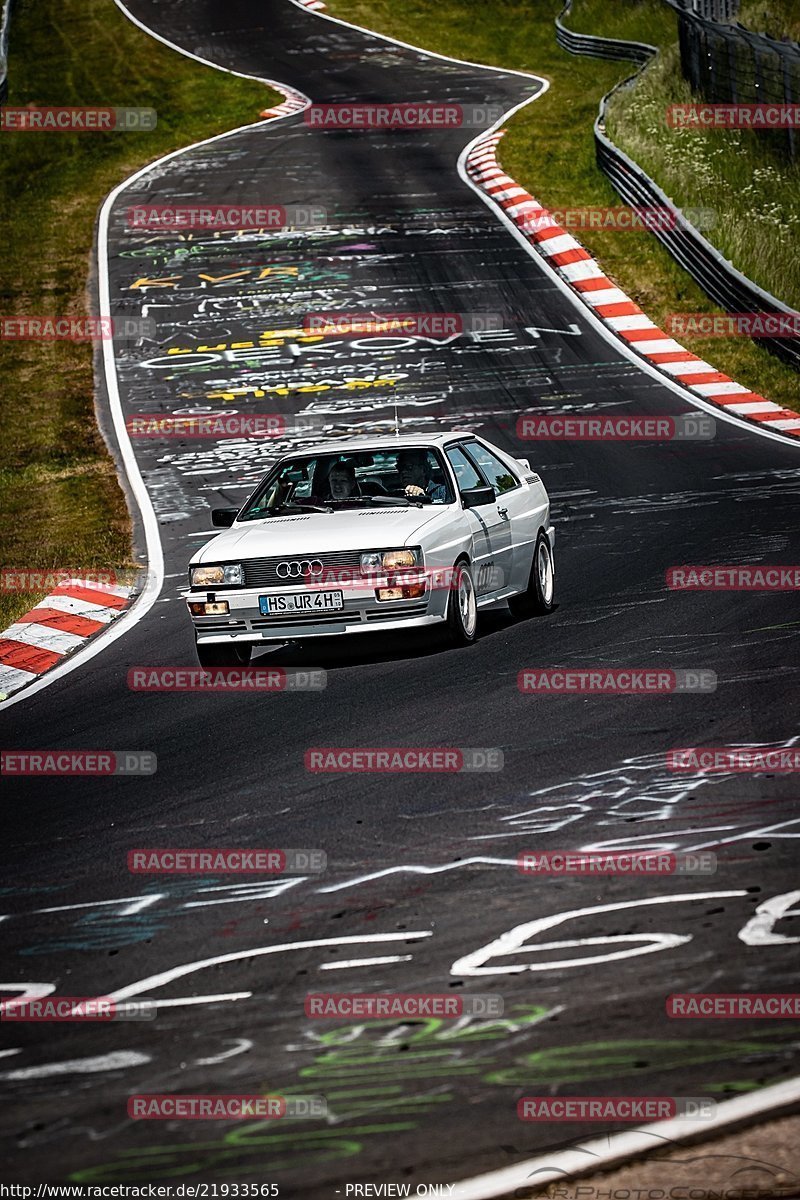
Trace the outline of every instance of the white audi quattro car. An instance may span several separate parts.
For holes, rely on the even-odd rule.
[[[189,590],[184,593],[194,627],[198,658],[203,667],[246,664],[255,645],[338,635],[439,626],[450,645],[469,645],[476,637],[478,609],[503,600],[520,617],[551,611],[554,603],[554,536],[547,490],[526,459],[517,459],[472,433],[452,432],[334,440],[284,456],[269,470],[241,509],[213,509],[212,524],[226,528],[196,552],[189,565]]]

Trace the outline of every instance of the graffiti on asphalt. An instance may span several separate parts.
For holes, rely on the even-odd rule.
[[[307,1038],[319,1048],[310,1064],[297,1070],[297,1083],[279,1089],[286,1096],[323,1093],[328,1101],[327,1129],[265,1129],[265,1122],[255,1122],[200,1144],[159,1144],[121,1152],[111,1161],[76,1172],[71,1177],[75,1182],[95,1183],[183,1177],[194,1174],[231,1175],[252,1173],[258,1166],[278,1172],[295,1170],[301,1165],[359,1156],[376,1137],[413,1132],[428,1115],[458,1098],[449,1088],[466,1078],[492,1089],[584,1083],[610,1079],[651,1077],[664,1069],[681,1071],[696,1066],[732,1067],[743,1059],[752,1065],[780,1056],[789,1061],[794,1040],[790,1029],[760,1033],[744,1041],[702,1038],[677,1040],[629,1039],[558,1045],[516,1053],[511,1068],[496,1068],[490,1043],[522,1037],[561,1010],[538,1005],[517,1006],[507,1019],[491,1021],[465,1019],[456,1026],[433,1020],[390,1026],[384,1022],[347,1026]],[[752,1079],[738,1085],[739,1091],[757,1084]],[[487,1100],[498,1111],[497,1096]],[[290,1046],[303,1053],[309,1045]],[[392,1119],[380,1119],[387,1109]]]

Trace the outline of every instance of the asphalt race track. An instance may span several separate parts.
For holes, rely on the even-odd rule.
[[[670,992],[791,992],[796,954],[789,918],[740,937],[758,905],[797,888],[791,855],[799,819],[792,775],[679,775],[665,767],[671,747],[795,744],[799,618],[792,593],[669,591],[664,572],[677,563],[800,562],[800,446],[721,417],[710,442],[518,442],[515,429],[522,412],[684,414],[694,405],[620,354],[457,173],[457,157],[481,129],[348,132],[312,130],[300,115],[241,129],[154,166],[118,195],[108,223],[111,312],[155,318],[156,338],[118,346],[117,371],[123,413],[274,413],[307,423],[306,438],[365,431],[401,428],[471,429],[531,460],[551,492],[559,604],[552,616],[516,623],[505,609],[486,614],[473,649],[441,651],[431,639],[356,641],[266,652],[256,662],[327,670],[326,690],[285,694],[147,694],[127,688],[131,666],[195,664],[192,634],[180,594],[190,553],[210,532],[209,507],[239,503],[286,442],[135,438],[132,445],[157,518],[165,558],[163,592],[139,622],[87,662],[2,713],[4,747],[148,750],[157,754],[158,771],[149,777],[4,779],[3,989],[46,984],[62,995],[153,999],[155,1020],[2,1028],[4,1179],[100,1182],[278,1182],[283,1196],[332,1197],[352,1181],[454,1182],[619,1127],[519,1122],[515,1104],[522,1094],[730,1096],[792,1078],[792,1021],[673,1021],[664,1012]],[[536,78],[452,63],[323,19],[285,0],[133,0],[130,15],[164,38],[225,68],[287,83],[314,100],[449,100],[509,109],[537,93]],[[307,991],[447,992],[503,996],[503,1020],[341,1023],[304,1016]],[[130,875],[127,851],[150,846],[322,848],[327,872],[283,878]],[[719,865],[714,876],[575,878],[521,876],[514,865],[521,849],[713,849]],[[128,207],[192,201],[320,206],[327,221],[309,230],[190,236],[131,228]],[[130,1093],[264,1093],[327,1097],[328,1120],[133,1122],[125,1113]],[[307,312],[330,311],[501,313],[503,330],[441,339],[260,338],[264,330],[297,330]],[[714,694],[530,696],[516,688],[523,667],[589,666],[714,670],[719,682]],[[314,746],[499,747],[502,771],[448,775],[309,774],[303,755]],[[256,341],[252,354],[225,355],[234,344]],[[518,938],[488,949],[504,933],[522,925]],[[100,420],[116,451],[115,433],[106,411]]]

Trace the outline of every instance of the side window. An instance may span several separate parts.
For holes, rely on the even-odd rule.
[[[431,493],[434,503],[453,503],[454,499],[449,479],[442,464],[433,451],[428,449],[427,454],[428,474],[431,486],[434,490]]]
[[[467,489],[481,486],[485,486],[474,466],[459,446],[447,448],[446,455],[455,473],[459,489],[462,492]]]
[[[519,486],[519,481],[511,471],[509,467],[486,448],[477,442],[469,442],[466,446],[470,456],[479,466],[498,495],[511,490]]]

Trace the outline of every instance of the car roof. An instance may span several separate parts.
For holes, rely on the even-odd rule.
[[[367,449],[391,449],[445,444],[467,436],[472,437],[479,436],[466,429],[441,433],[408,433],[396,435],[361,436],[343,439],[333,438],[325,442],[316,443],[290,452],[289,456],[307,456],[320,453],[341,454],[350,450],[355,451]]]

